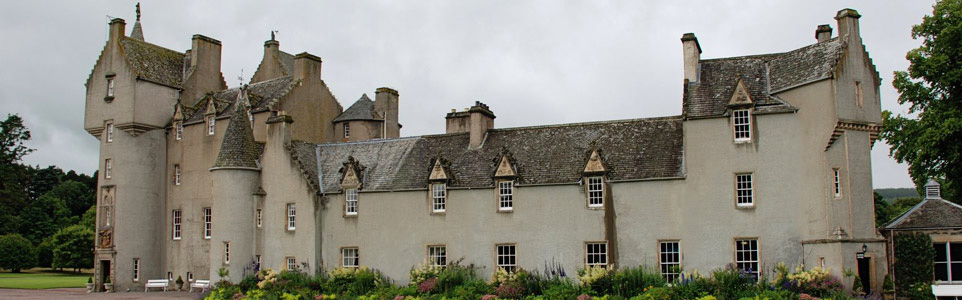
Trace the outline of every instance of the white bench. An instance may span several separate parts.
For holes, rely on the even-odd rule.
[[[168,287],[169,287],[169,280],[165,279],[149,279],[145,285],[145,292],[148,292],[150,288],[163,288],[163,291],[166,292]]]
[[[210,287],[210,280],[195,280],[194,282],[190,284],[190,291],[188,292],[193,292],[193,289],[197,288],[201,289],[202,293],[207,291]]]
[[[954,284],[939,284],[931,286],[932,290],[934,296],[939,297],[958,297],[962,296],[962,285]]]

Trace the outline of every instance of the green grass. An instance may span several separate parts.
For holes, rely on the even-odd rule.
[[[0,272],[0,288],[27,289],[75,288],[80,288],[84,287],[90,274],[66,272],[50,272],[37,271],[33,272],[14,273],[4,272]]]

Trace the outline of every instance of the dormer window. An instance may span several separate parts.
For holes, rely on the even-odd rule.
[[[353,188],[345,189],[345,215],[352,216],[357,215],[358,211],[358,196],[357,189]]]
[[[732,120],[734,136],[734,140],[736,143],[741,142],[749,142],[751,139],[751,121],[750,110],[746,109],[742,109],[738,110],[732,110]]]
[[[212,115],[207,117],[207,123],[208,131],[208,135],[214,135],[215,131],[215,116]]]
[[[441,213],[445,212],[446,206],[446,194],[447,196],[446,188],[446,184],[441,182],[432,184],[432,212],[437,213]]]
[[[599,208],[603,207],[604,203],[604,180],[602,176],[593,176],[587,178],[588,208]]]

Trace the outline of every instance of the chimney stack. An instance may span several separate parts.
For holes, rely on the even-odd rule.
[[[302,82],[315,82],[319,83],[321,78],[321,71],[322,61],[320,57],[304,52],[303,52],[294,56],[294,62],[293,79],[298,80],[302,80]]]
[[[203,75],[216,74],[220,74],[221,64],[221,42],[215,39],[198,34],[195,34],[192,38],[192,48],[190,52],[191,57],[190,60],[191,65],[190,66],[194,73],[199,71]]]
[[[493,129],[493,121],[496,117],[486,104],[476,101],[474,106],[459,112],[452,110],[446,117],[446,134],[457,133],[470,132],[470,139],[469,148],[476,149],[480,147],[488,130]]]
[[[121,38],[125,36],[125,21],[120,18],[113,18],[109,23],[109,41],[119,42]]]
[[[400,124],[398,123],[399,101],[399,96],[398,91],[387,87],[381,87],[376,90],[376,93],[374,105],[375,111],[384,118],[384,123],[382,135],[383,138],[398,138],[399,136]]]
[[[849,45],[861,45],[858,19],[862,16],[854,9],[847,8],[839,11],[835,18],[837,20],[839,31],[839,38],[843,41],[849,43]]]
[[[686,33],[682,36],[681,40],[683,44],[684,70],[684,77],[689,82],[698,82],[698,67],[700,59],[700,55],[702,52],[701,48],[696,36],[692,33]]]
[[[832,35],[833,29],[830,25],[826,24],[821,24],[823,25],[818,25],[815,34],[818,43],[826,42],[832,38]]]

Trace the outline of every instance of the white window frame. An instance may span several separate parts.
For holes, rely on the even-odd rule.
[[[214,115],[212,115],[207,117],[208,133],[208,135],[214,135],[215,133],[216,116]]]
[[[585,265],[589,267],[596,266],[601,266],[603,267],[608,265],[608,251],[607,242],[585,242]]]
[[[442,213],[446,211],[446,204],[447,192],[445,183],[432,183],[431,186],[432,212],[437,213]]]
[[[345,215],[353,216],[358,214],[358,194],[356,188],[349,188],[345,190]]]
[[[182,237],[182,210],[178,209],[174,209],[176,210],[172,210],[172,240],[180,240]]]
[[[754,180],[753,173],[739,173],[735,175],[735,198],[736,206],[746,208],[754,206]]]
[[[296,261],[295,257],[291,256],[287,257],[286,258],[286,268],[287,270],[292,271],[296,269],[297,267]]]
[[[105,168],[104,176],[107,180],[108,179],[112,178],[112,161],[109,157],[108,159],[105,159],[105,163],[104,170]]]
[[[604,205],[605,190],[604,187],[604,180],[603,176],[591,176],[586,178],[587,186],[587,204],[589,208],[602,208]]]
[[[230,264],[230,242],[228,241],[224,241],[224,264]]]
[[[759,278],[760,272],[760,248],[757,238],[735,238],[734,253],[734,259],[735,267],[740,270],[747,271],[747,268],[752,268],[752,272],[755,276],[756,279]]]
[[[106,86],[107,86],[106,96],[109,97],[114,97],[115,93],[115,87],[114,80],[113,78],[109,78],[108,77]]]
[[[733,138],[735,142],[747,142],[751,141],[751,124],[752,126],[751,117],[751,113],[750,109],[740,109],[738,110],[733,110],[732,113],[733,134]]]
[[[343,129],[344,127],[343,133],[343,137],[345,138],[349,138],[350,136],[350,123],[348,122],[344,122]]]
[[[498,211],[513,211],[513,181],[507,180],[498,181]]]
[[[138,258],[133,258],[133,280],[134,282],[138,282],[140,278],[140,259]]]
[[[296,228],[296,204],[294,203],[287,203],[286,208],[286,229],[289,231],[294,231]]]
[[[256,266],[255,264],[256,270],[261,270],[262,263],[262,259],[261,255],[257,254],[259,255],[255,255],[255,260]]]
[[[174,167],[174,181],[175,185],[181,185],[181,169],[179,164],[175,164]]]
[[[933,278],[935,278],[935,270],[938,269],[940,264],[946,269],[947,275],[947,280],[940,280],[936,278],[935,281],[939,283],[958,283],[962,282],[962,278],[954,278],[952,275],[953,267],[962,267],[962,257],[953,257],[951,252],[951,246],[954,244],[962,247],[962,242],[954,241],[949,241],[947,242],[937,242],[933,243],[933,247],[937,249],[940,247],[944,247],[945,253],[945,260],[934,261]]]
[[[659,265],[662,276],[669,282],[674,281],[680,275],[681,261],[682,258],[680,246],[680,242],[676,240],[659,241]]]
[[[109,142],[113,142],[114,127],[112,123],[108,123],[107,125],[106,136],[106,142],[111,143]]]
[[[359,247],[342,247],[341,250],[341,266],[345,268],[355,268],[359,267]]]
[[[111,207],[109,206],[105,206],[104,209],[105,217],[105,221],[104,219],[105,226],[109,227],[111,224]]]
[[[178,121],[175,125],[175,139],[178,140],[178,141],[183,139],[183,129],[184,129],[182,121]]]
[[[255,217],[256,221],[256,227],[260,228],[261,226],[262,228],[263,220],[263,210],[261,209],[256,209],[256,213]]]
[[[427,245],[427,259],[431,266],[446,266],[447,262],[446,247],[445,245]]]
[[[203,207],[204,229],[203,234],[204,234],[203,238],[206,239],[211,239],[212,233],[212,211],[211,207],[205,207],[204,209]]]
[[[841,190],[841,178],[840,169],[838,168],[833,168],[833,179],[834,177],[833,185],[834,197],[837,198],[841,198],[842,193]]]
[[[512,244],[496,244],[496,267],[503,269],[509,272],[514,272],[517,268],[517,251],[516,244],[510,243]]]
[[[187,276],[188,282],[192,282],[194,281],[193,277],[193,273],[189,272],[187,272]]]

